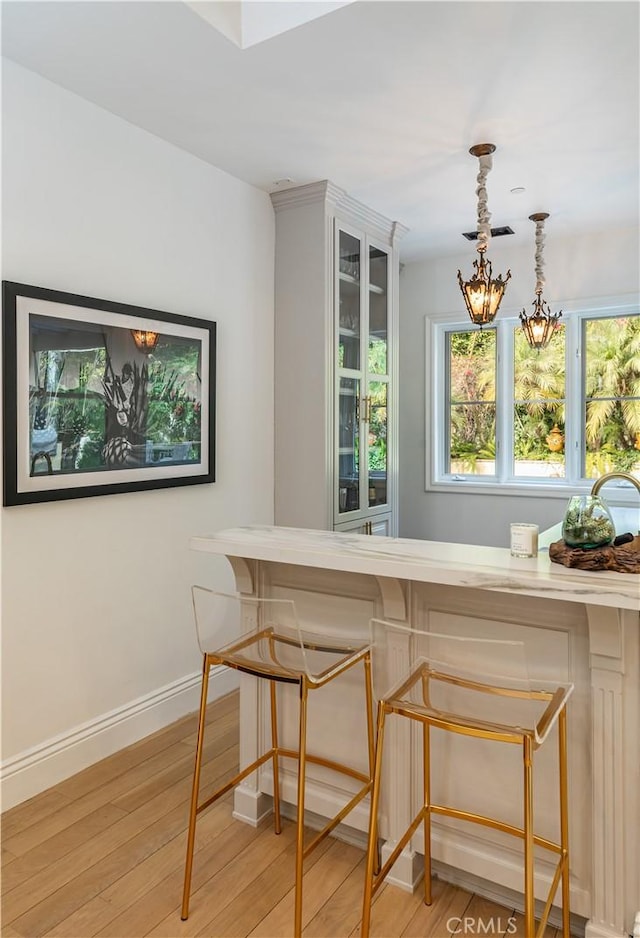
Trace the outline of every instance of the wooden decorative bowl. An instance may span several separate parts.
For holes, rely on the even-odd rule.
[[[571,547],[561,540],[552,543],[549,548],[549,556],[552,561],[568,567],[594,571],[604,571],[640,574],[640,536],[636,536],[632,541],[617,547],[607,546],[598,548],[586,549]]]

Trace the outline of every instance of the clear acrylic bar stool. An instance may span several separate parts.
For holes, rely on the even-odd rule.
[[[302,930],[303,867],[305,858],[349,813],[371,791],[374,755],[373,702],[370,643],[366,641],[316,634],[300,627],[293,601],[284,599],[261,599],[217,592],[194,585],[192,595],[198,640],[203,656],[203,671],[195,763],[189,821],[181,918],[185,921],[188,916],[197,815],[265,763],[272,762],[274,786],[274,826],[276,835],[281,831],[279,779],[279,760],[283,757],[298,759],[297,794],[294,934],[300,937]],[[200,783],[209,673],[213,666],[225,666],[270,682],[271,747],[212,794],[200,803]],[[366,715],[368,772],[363,772],[353,767],[307,751],[307,713],[309,692],[321,689],[359,663],[363,666]],[[337,814],[305,844],[304,820],[306,767],[310,762],[350,777],[359,783],[357,790]],[[284,748],[279,744],[277,696],[277,683],[297,685],[299,689],[298,750]],[[213,651],[220,637],[236,633],[237,637],[230,643]],[[249,623],[253,626],[250,631],[241,631],[241,623]]]
[[[570,684],[547,686],[529,681],[524,642],[473,638],[421,631],[395,623],[373,618],[371,625],[377,657],[393,634],[405,636],[412,664],[403,678],[381,696],[378,705],[376,754],[367,854],[361,938],[369,936],[372,898],[421,824],[424,832],[424,902],[431,905],[431,817],[437,815],[484,825],[522,839],[524,847],[525,938],[535,937],[534,898],[534,845],[559,855],[537,935],[543,935],[553,900],[561,881],[563,938],[570,938],[566,704],[574,686]],[[446,804],[433,803],[431,796],[431,729],[521,746],[523,765],[523,827]],[[403,836],[398,840],[384,865],[379,870],[377,834],[386,723],[388,715],[405,717],[421,726],[423,761],[423,803]],[[537,749],[544,744],[556,722],[558,726],[559,766],[559,842],[552,842],[533,833],[533,757]]]

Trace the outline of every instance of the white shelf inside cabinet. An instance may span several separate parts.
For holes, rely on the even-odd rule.
[[[360,280],[352,275],[342,271],[339,271],[339,280],[344,283],[358,288],[359,290],[360,284]]]
[[[360,281],[351,275],[341,271],[339,274],[339,278],[341,282],[345,283],[357,288],[359,291]],[[373,283],[369,283],[368,288],[370,292],[379,295],[385,295],[386,291],[381,287]]]

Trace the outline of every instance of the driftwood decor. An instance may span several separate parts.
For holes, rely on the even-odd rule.
[[[552,543],[549,548],[549,556],[552,561],[570,567],[586,570],[640,574],[640,536],[636,536],[632,541],[617,547],[609,546],[589,549],[575,548],[569,546],[562,540]]]

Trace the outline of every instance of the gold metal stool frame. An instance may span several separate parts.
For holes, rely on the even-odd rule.
[[[574,685],[562,686],[554,690],[522,690],[459,677],[434,668],[428,659],[416,660],[407,677],[378,702],[376,752],[366,866],[361,938],[369,937],[372,899],[403,850],[420,825],[424,824],[424,901],[428,906],[432,903],[431,876],[431,815],[441,815],[485,825],[520,838],[524,841],[525,938],[536,938],[534,910],[534,844],[555,853],[559,856],[536,937],[543,936],[554,896],[562,879],[562,936],[570,938],[566,703]],[[522,828],[485,816],[431,802],[430,739],[431,726],[457,734],[522,746],[524,774],[524,822]],[[377,860],[377,819],[379,806],[386,716],[392,713],[423,725],[423,805],[379,872]],[[431,682],[440,682],[482,694],[544,702],[546,706],[537,724],[530,729],[488,722],[433,708],[430,699]],[[533,753],[543,743],[556,720],[558,724],[559,769],[560,843],[552,842],[533,833]],[[416,630],[380,620],[371,621],[386,628],[418,634]],[[417,705],[404,699],[418,686],[423,705]],[[455,636],[442,636],[424,632],[424,636],[457,640]],[[460,641],[486,641],[464,638]]]
[[[181,919],[186,920],[188,916],[197,815],[208,807],[266,762],[272,760],[274,792],[273,796],[274,828],[276,835],[281,832],[279,777],[279,757],[288,757],[298,760],[296,827],[295,900],[294,931],[296,938],[302,934],[302,894],[304,861],[311,852],[351,811],[371,791],[374,757],[373,692],[371,666],[371,649],[368,643],[353,647],[319,636],[310,637],[298,629],[298,636],[271,623],[250,632],[231,644],[212,652],[203,651],[203,671],[193,783],[190,808]],[[203,802],[198,804],[210,667],[217,665],[224,666],[270,681],[271,748],[239,772]],[[364,665],[369,775],[365,774],[345,764],[308,753],[306,744],[308,693],[324,686],[359,663]],[[350,777],[360,782],[361,786],[344,807],[305,845],[304,824],[306,763],[316,764]],[[278,738],[277,683],[297,684],[299,688],[299,747],[297,751],[281,747]],[[261,608],[268,604],[287,604],[295,618],[294,602],[287,600],[274,600],[229,596],[199,587],[192,587],[197,622],[196,596],[198,592]],[[332,665],[312,674],[307,667],[307,655],[313,653],[337,656]],[[301,659],[305,666],[295,670],[283,663],[282,656],[287,651],[301,651]],[[257,659],[250,657],[258,649]]]

